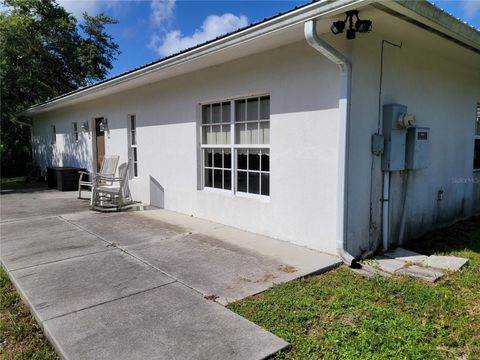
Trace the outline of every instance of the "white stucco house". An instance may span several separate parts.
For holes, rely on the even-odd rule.
[[[33,106],[20,115],[32,118],[34,156],[39,166],[79,166],[95,170],[102,154],[120,154],[120,163],[129,162],[131,166],[129,185],[134,199],[163,208],[199,217],[331,253],[339,253],[349,263],[366,252],[394,246],[434,228],[480,213],[480,47],[480,32],[425,1],[322,0],[305,5],[209,42],[115,77]]]

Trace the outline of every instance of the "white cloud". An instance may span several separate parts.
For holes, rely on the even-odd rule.
[[[219,36],[237,29],[248,25],[248,17],[241,15],[240,17],[230,13],[226,13],[220,16],[216,15],[209,15],[204,21],[200,29],[195,30],[193,34],[189,36],[185,36],[178,30],[170,31],[163,36],[153,35],[150,42],[149,47],[161,56],[167,56],[182,50],[186,49],[215,38]]]
[[[162,26],[171,19],[173,18],[174,14],[174,9],[176,0],[153,0],[150,2],[151,14],[151,20],[153,24],[157,27],[161,27]]]
[[[467,0],[462,3],[463,7],[464,14],[469,18],[471,18],[475,17],[478,12],[480,12],[480,0]]]
[[[93,15],[99,12],[101,6],[102,1],[94,0],[57,0],[57,3],[61,6],[67,11],[73,14],[77,18],[81,18],[82,12],[86,12]]]
[[[117,10],[123,8],[130,5],[131,1],[125,0],[57,0],[57,3],[61,6],[67,11],[74,15],[79,21],[82,17],[83,12],[86,12],[90,15],[96,15],[101,12],[105,12],[109,10]]]

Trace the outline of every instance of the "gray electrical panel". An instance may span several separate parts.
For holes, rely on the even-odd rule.
[[[428,167],[429,149],[430,136],[429,132],[430,128],[418,127],[412,127],[407,130],[406,149],[406,168],[411,170],[416,169],[420,169]]]
[[[396,104],[383,105],[383,134],[385,138],[385,148],[382,157],[382,171],[397,171],[405,169],[406,137],[407,130],[399,125],[398,120],[402,115],[407,113],[407,106]]]

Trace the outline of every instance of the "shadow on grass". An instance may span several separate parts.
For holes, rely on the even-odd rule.
[[[411,250],[427,255],[431,255],[435,253],[444,253],[448,252],[469,250],[480,254],[480,216],[479,216],[463,221],[449,227],[435,230],[413,241],[408,245],[406,247]]]
[[[43,181],[27,181],[26,177],[17,177],[13,178],[2,178],[0,182],[0,194],[23,193],[27,193],[47,189],[47,183]]]

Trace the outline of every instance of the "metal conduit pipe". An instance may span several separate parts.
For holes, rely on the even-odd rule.
[[[351,65],[345,56],[338,51],[319,37],[316,31],[316,20],[309,20],[304,23],[304,33],[307,43],[318,52],[334,63],[338,65],[341,71],[340,81],[339,112],[339,139],[338,146],[339,150],[338,173],[337,218],[337,233],[336,244],[337,252],[345,263],[351,267],[359,267],[358,260],[347,251],[347,239],[348,209],[347,205],[348,189],[348,170],[349,122],[350,91],[351,73]]]

